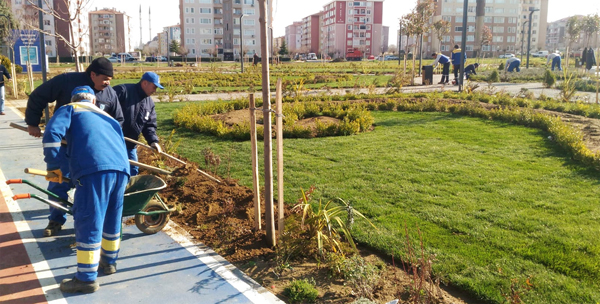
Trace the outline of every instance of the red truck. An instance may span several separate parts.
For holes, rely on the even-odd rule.
[[[355,48],[351,49],[349,49],[347,50],[346,59],[348,61],[361,61],[363,56],[363,54],[359,49]]]

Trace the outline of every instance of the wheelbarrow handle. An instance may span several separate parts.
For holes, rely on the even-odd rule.
[[[37,169],[31,168],[26,168],[24,171],[25,173],[42,176],[52,177],[56,177],[56,174],[48,172],[44,170]],[[66,177],[63,177],[63,183],[67,183],[70,182],[70,179]]]
[[[27,199],[31,198],[31,194],[27,193],[23,194],[17,194],[12,197],[13,200],[23,199]]]
[[[22,183],[22,179],[10,179],[6,181],[7,186],[8,185],[11,184],[20,184]]]

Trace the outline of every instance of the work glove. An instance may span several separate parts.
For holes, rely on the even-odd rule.
[[[163,152],[161,146],[160,148],[160,144],[157,142],[155,142],[151,144],[152,147],[157,150],[158,153],[162,153]]]
[[[58,183],[63,183],[63,174],[61,170],[59,169],[55,169],[57,170],[52,170],[48,171],[48,175],[44,178],[48,181]]]

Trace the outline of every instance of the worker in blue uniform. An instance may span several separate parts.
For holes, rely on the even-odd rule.
[[[461,54],[464,54],[463,53],[461,49],[458,45],[455,45],[451,55],[452,64],[453,66],[454,82],[456,85],[460,85],[459,84],[458,80],[461,67]],[[466,62],[467,56],[465,51],[464,56],[464,63],[466,66]]]
[[[440,82],[437,84],[449,84],[449,77],[450,59],[449,57],[442,54],[433,53],[432,56],[435,59],[432,65],[435,68],[438,64],[439,63],[443,65],[442,74],[442,78]]]
[[[44,108],[50,103],[56,101],[55,110],[58,110],[62,106],[69,103],[71,98],[71,93],[75,87],[87,85],[93,88],[97,99],[97,107],[106,112],[121,123],[124,121],[123,114],[116,93],[110,85],[110,81],[113,76],[113,68],[112,63],[102,56],[92,61],[88,68],[83,72],[66,73],[57,76],[42,84],[33,91],[29,97],[25,115],[25,120],[28,127],[28,131],[31,136],[37,137],[41,137],[42,133],[39,126]],[[44,232],[44,236],[50,236],[57,235],[66,221],[66,216],[64,212],[58,209],[50,207],[49,223]],[[67,183],[61,184],[50,182],[47,189],[65,200],[69,198],[67,192],[74,186]],[[69,172],[66,160],[64,160],[61,169],[64,175],[68,178]],[[65,153],[64,148],[59,152],[63,157]],[[54,200],[50,196],[49,199]]]
[[[157,125],[156,118],[155,106],[151,96],[156,92],[157,88],[163,89],[164,88],[160,83],[160,78],[155,72],[146,72],[138,83],[134,84],[124,84],[113,87],[116,92],[124,115],[125,121],[123,125],[123,132],[125,137],[137,140],[141,132],[149,145],[156,149],[158,152],[162,152],[156,132]],[[135,144],[126,141],[128,156],[130,160],[137,161],[137,148]],[[139,167],[132,165],[130,168],[131,176],[136,176],[139,172]]]
[[[95,91],[90,86],[80,86],[73,90],[72,102],[57,109],[48,124],[43,135],[44,159],[47,164],[47,171],[54,174],[45,178],[50,182],[63,183],[62,164],[64,160],[61,154],[61,141],[64,137],[67,141],[66,152],[71,178],[76,188],[72,213],[73,211],[77,256],[77,271],[73,279],[64,279],[60,285],[60,290],[67,293],[93,293],[100,287],[96,281],[98,268],[102,268],[105,274],[116,273],[116,260],[119,252],[121,223],[124,193],[129,179],[129,166],[123,134],[119,123],[96,105]]]
[[[471,75],[477,75],[476,70],[479,66],[479,64],[477,63],[476,63],[466,66],[464,74],[466,79],[469,80]]]

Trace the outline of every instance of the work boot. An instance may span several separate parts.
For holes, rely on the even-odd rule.
[[[101,261],[100,260],[99,267],[100,268],[102,268],[105,275],[108,275],[113,274],[117,272],[117,265],[116,263],[112,264],[109,264],[105,262]]]
[[[93,293],[99,289],[99,284],[95,281],[88,282],[80,281],[75,277],[72,279],[66,279],[61,282],[60,287],[60,291],[67,293]]]
[[[48,225],[45,229],[43,235],[44,236],[46,237],[53,236],[57,235],[61,230],[62,228],[62,224],[59,223],[51,220],[50,221]]]

